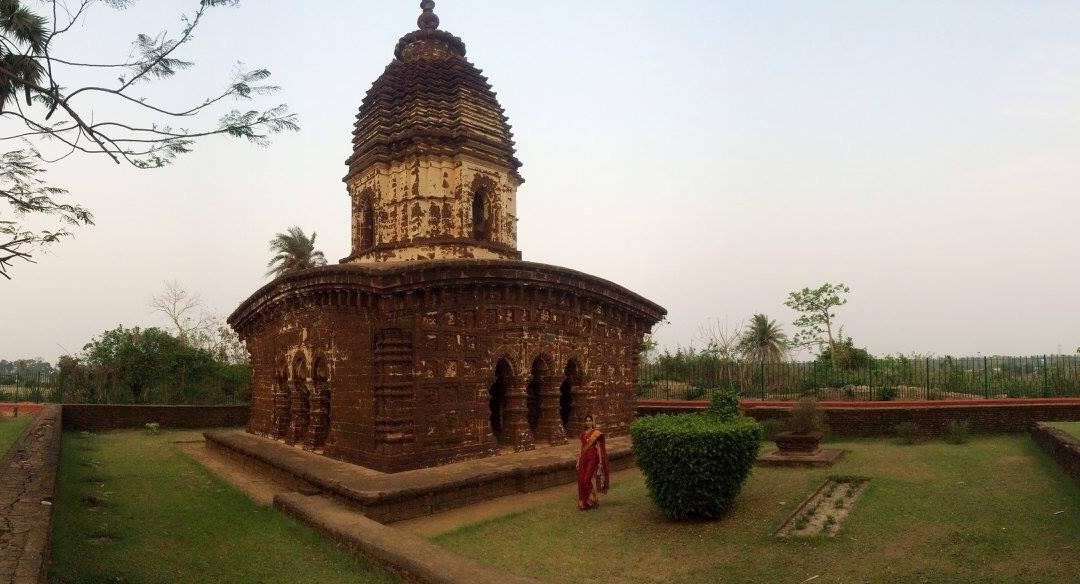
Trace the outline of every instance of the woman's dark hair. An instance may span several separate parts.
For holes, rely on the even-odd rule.
[[[591,414],[587,414],[584,419],[587,420],[594,420],[593,416]]]

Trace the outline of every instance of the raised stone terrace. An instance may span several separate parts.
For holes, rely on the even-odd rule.
[[[390,523],[437,513],[491,499],[522,492],[528,492],[574,482],[576,478],[575,464],[580,450],[576,441],[570,444],[474,460],[432,468],[389,474],[334,460],[273,440],[239,431],[213,431],[204,433],[207,446],[254,461],[268,470],[289,475],[342,500],[376,521]],[[607,451],[612,470],[631,467],[633,462],[629,437],[619,437],[608,440]]]

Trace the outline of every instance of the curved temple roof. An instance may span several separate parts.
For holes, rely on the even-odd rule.
[[[418,20],[419,29],[402,37],[396,47],[394,59],[374,83],[363,101],[355,124],[352,155],[347,161],[349,168],[346,182],[375,163],[388,163],[419,154],[453,156],[463,154],[507,168],[517,180],[521,180],[510,124],[486,77],[465,58],[465,44],[460,38],[440,29],[432,0],[421,2],[423,12]]]

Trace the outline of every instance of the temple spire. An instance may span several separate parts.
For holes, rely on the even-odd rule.
[[[434,30],[438,28],[440,21],[438,17],[434,12],[435,3],[434,0],[423,0],[420,5],[423,11],[423,12],[418,19],[418,27],[423,30]]]

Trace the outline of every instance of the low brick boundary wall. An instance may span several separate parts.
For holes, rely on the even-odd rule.
[[[62,418],[61,406],[45,406],[0,460],[0,584],[25,584],[44,583],[49,557],[49,546],[52,521],[52,506],[55,496],[57,476],[59,467]]]
[[[988,434],[997,433],[1020,433],[1029,431],[1039,421],[1080,421],[1080,399],[1052,398],[1044,399],[935,401],[854,402],[821,402],[831,435],[838,437],[872,437],[893,435],[897,424],[908,422],[916,424],[920,433],[927,435],[941,435],[951,421],[967,421],[971,432]],[[638,402],[639,415],[701,411],[709,405],[705,401],[643,400]],[[772,419],[785,420],[793,403],[744,400],[740,403],[745,414],[760,421]]]
[[[102,431],[127,428],[140,428],[149,423],[158,423],[164,429],[192,429],[237,427],[246,426],[250,415],[250,405],[196,406],[168,405],[115,405],[93,404],[63,404],[63,423],[65,429],[92,431]]]
[[[7,416],[36,414],[40,412],[44,406],[42,404],[32,403],[0,403],[0,415]]]
[[[1070,476],[1080,485],[1080,439],[1064,431],[1044,423],[1038,423],[1031,429],[1031,435],[1033,439],[1045,452],[1053,460]]]

